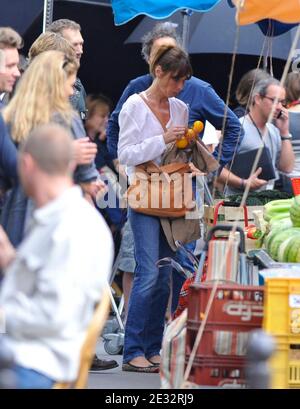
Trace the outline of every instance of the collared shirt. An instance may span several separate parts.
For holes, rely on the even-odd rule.
[[[184,87],[176,97],[188,105],[189,111],[189,127],[197,120],[204,122],[208,120],[216,129],[221,130],[223,125],[225,105],[221,98],[218,96],[210,84],[195,77],[191,77],[190,79],[185,81]],[[107,146],[113,160],[117,155],[117,150],[119,135],[119,129],[118,118],[123,105],[130,95],[144,91],[150,86],[153,80],[152,76],[148,74],[130,81],[123,93],[115,109],[110,116],[107,129]],[[243,135],[243,130],[235,114],[228,108],[223,140],[221,145],[216,148],[213,154],[217,158],[219,154],[219,147],[221,150],[220,164],[223,166],[231,161],[237,144],[241,142]],[[200,134],[201,139],[203,134]]]
[[[121,164],[127,165],[126,170],[129,177],[133,175],[136,165],[152,160],[159,165],[161,161],[161,157],[165,150],[166,146],[163,135],[164,131],[163,127],[147,104],[138,94],[131,95],[123,106],[119,116],[120,128],[120,137],[118,147],[118,155]],[[169,98],[170,114],[170,118],[166,126],[167,127],[179,125],[188,127],[188,109],[185,103],[176,98]]]
[[[18,249],[16,258],[7,269],[0,295],[0,308],[4,311],[6,322],[7,343],[14,353],[17,364],[40,372],[56,381],[73,381],[77,374],[81,347],[86,333],[87,326],[92,316],[95,303],[99,301],[101,291],[106,284],[111,270],[113,255],[113,244],[110,232],[102,216],[83,198],[79,187],[72,187],[56,199],[34,212],[32,222],[27,236]]]

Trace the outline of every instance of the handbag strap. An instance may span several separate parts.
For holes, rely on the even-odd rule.
[[[151,106],[148,101],[142,93],[137,94],[142,98],[145,103],[149,108],[152,112],[161,125],[165,133],[167,130],[167,129],[165,125],[163,123],[161,119],[156,113]]]

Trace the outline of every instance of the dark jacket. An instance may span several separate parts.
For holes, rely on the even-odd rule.
[[[191,79],[187,80],[182,91],[176,97],[187,104],[189,109],[189,125],[191,126],[195,120],[199,120],[203,121],[207,120],[218,129],[222,129],[225,105],[222,99],[216,93],[210,84],[203,81],[195,77],[191,77]],[[124,103],[130,95],[143,91],[151,85],[153,78],[148,74],[131,81],[125,89],[115,109],[111,115],[108,123],[107,136],[107,144],[109,152],[113,158],[117,158],[117,148],[119,136],[119,130],[118,117]],[[235,147],[238,142],[239,135],[243,136],[243,130],[241,130],[241,125],[235,114],[228,108],[220,163],[222,166],[231,161]],[[218,157],[218,151],[214,151],[214,156]]]
[[[74,94],[70,97],[70,101],[75,111],[76,110],[79,114],[81,119],[84,120],[86,119],[87,110],[86,107],[86,92],[79,78],[77,78],[74,85]]]

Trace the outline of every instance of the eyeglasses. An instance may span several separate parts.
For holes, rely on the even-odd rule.
[[[275,97],[263,96],[262,97],[262,98],[266,98],[270,100],[274,105],[275,100],[278,105],[279,103],[283,105],[282,106],[286,107],[285,106],[287,105],[287,101],[284,99],[276,99]]]

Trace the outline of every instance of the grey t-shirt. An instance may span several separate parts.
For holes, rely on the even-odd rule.
[[[247,152],[251,150],[257,149],[263,145],[263,142],[259,133],[249,117],[248,115],[239,119],[244,129],[245,133],[238,150],[238,153],[243,153]],[[280,133],[278,129],[272,124],[268,123],[267,126],[268,132],[264,136],[264,143],[269,149],[276,175],[278,178],[277,165],[279,160],[281,148],[281,142]],[[225,193],[226,196],[233,194],[240,193],[244,192],[240,189],[235,188],[228,186]],[[273,180],[268,182],[268,184],[258,190],[273,189],[275,180]]]

